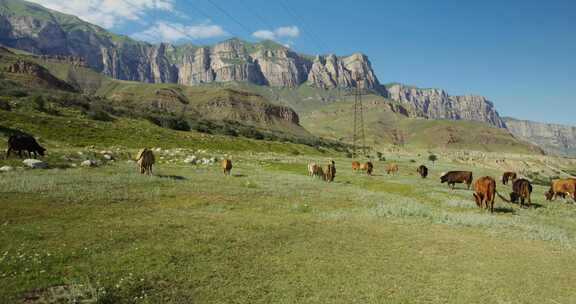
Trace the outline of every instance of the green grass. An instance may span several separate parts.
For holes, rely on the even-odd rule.
[[[570,303],[576,296],[571,280],[575,269],[576,226],[574,205],[543,202],[544,187],[536,186],[533,199],[542,207],[524,210],[497,200],[498,212],[492,215],[476,208],[469,191],[460,189],[453,191],[438,183],[439,170],[457,168],[455,164],[440,162],[432,169],[429,179],[422,180],[414,174],[417,164],[400,161],[400,176],[382,176],[384,163],[376,163],[375,177],[350,173],[348,160],[336,159],[338,171],[335,183],[329,184],[306,177],[306,162],[310,159],[324,164],[328,159],[271,155],[253,156],[244,153],[235,155],[233,176],[224,178],[217,166],[187,166],[163,163],[157,166],[155,177],[139,176],[133,166],[122,161],[101,168],[60,170],[27,170],[0,175],[0,298],[12,303],[31,293],[48,297],[56,290],[71,298],[99,298],[100,303],[229,303],[419,303]],[[477,176],[498,173],[491,170],[472,168]],[[508,190],[499,185],[501,193]]]

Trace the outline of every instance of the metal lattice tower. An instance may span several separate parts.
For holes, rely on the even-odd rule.
[[[366,146],[365,137],[364,122],[363,111],[362,96],[363,92],[362,81],[359,77],[356,80],[356,87],[354,97],[354,104],[353,111],[354,109],[353,130],[353,158],[356,158],[357,156],[358,141],[360,141],[362,153],[363,156],[366,156]]]

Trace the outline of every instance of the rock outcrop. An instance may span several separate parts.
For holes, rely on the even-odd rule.
[[[505,119],[507,127],[514,136],[533,143],[539,146],[547,152],[550,153],[571,156],[576,156],[576,126],[572,126],[556,124],[543,123],[524,120],[518,120],[511,118],[507,118]]]
[[[61,90],[70,91],[75,91],[75,89],[69,84],[57,78],[53,75],[45,68],[35,63],[28,61],[22,60],[18,60],[11,65],[6,68],[4,72],[11,74],[15,74],[27,76],[31,77],[30,81],[37,85],[40,85],[47,88],[53,88]]]
[[[441,119],[466,120],[484,122],[499,128],[505,128],[506,124],[495,109],[494,104],[484,97],[474,95],[456,96],[452,96],[442,89],[425,89],[399,84],[392,84],[387,87],[387,92],[390,99],[403,103],[418,112],[417,114],[431,119]]]
[[[354,86],[356,78],[362,79],[365,86],[372,89],[381,88],[366,56],[361,54],[356,54],[346,57],[320,56],[313,60],[308,56],[298,54],[283,46],[271,41],[265,41],[258,43],[250,43],[236,39],[231,39],[211,46],[201,47],[193,45],[151,44],[112,34],[101,28],[83,21],[76,17],[49,10],[39,5],[19,0],[0,0],[0,44],[47,56],[68,56],[82,59],[78,61],[99,72],[116,79],[139,81],[153,83],[176,83],[188,85],[210,82],[225,82],[230,81],[249,82],[254,84],[293,88],[307,82],[312,85],[324,88],[349,88]]]

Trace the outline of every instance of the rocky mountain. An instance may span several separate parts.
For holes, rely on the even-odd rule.
[[[499,128],[505,128],[506,124],[495,109],[494,104],[484,97],[474,95],[456,96],[452,96],[442,89],[425,89],[399,84],[391,84],[386,87],[389,98],[395,101],[401,102],[405,104],[416,111],[418,115],[433,119],[440,119],[463,120],[485,122]]]
[[[576,126],[572,126],[556,124],[543,123],[525,120],[519,120],[511,118],[505,118],[505,121],[508,128],[515,136],[538,145],[544,149],[547,153],[560,154],[570,156],[576,156]]]
[[[298,54],[279,44],[269,41],[250,43],[237,39],[233,39],[210,46],[159,44],[152,44],[113,34],[99,27],[83,21],[76,17],[60,13],[29,2],[18,0],[0,0],[0,44],[37,54],[75,56],[83,58],[88,66],[114,79],[139,81],[153,83],[177,83],[187,85],[218,81],[224,82],[231,81],[249,82],[254,84],[293,88],[307,82],[314,86],[325,88],[344,87],[354,87],[357,78],[363,80],[364,86],[378,90],[380,86],[367,57],[358,53],[347,57],[338,57],[334,55],[319,56],[314,59],[309,56]]]

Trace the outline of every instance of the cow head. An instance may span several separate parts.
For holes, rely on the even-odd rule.
[[[517,193],[513,192],[510,193],[510,198],[511,202],[516,203],[519,197],[519,195]]]
[[[442,184],[443,183],[447,182],[447,178],[446,175],[442,175],[440,178]]]
[[[45,156],[45,153],[46,149],[42,147],[39,146],[37,150],[37,151],[41,156]]]
[[[554,195],[554,192],[552,188],[551,187],[549,191],[545,193],[546,200],[551,201]]]

